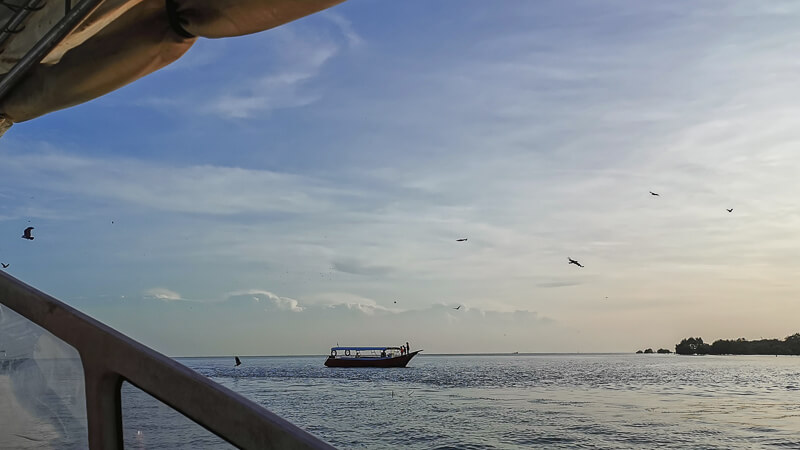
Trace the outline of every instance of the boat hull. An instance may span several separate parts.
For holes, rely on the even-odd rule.
[[[363,368],[368,367],[386,368],[397,367],[406,367],[407,363],[420,351],[414,351],[402,356],[391,358],[369,358],[363,357],[359,358],[349,357],[337,357],[339,358],[328,357],[325,362],[325,366],[332,367]]]

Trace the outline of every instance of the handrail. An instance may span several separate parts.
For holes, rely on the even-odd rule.
[[[120,388],[123,381],[127,381],[234,445],[245,449],[333,449],[333,447],[257,404],[111,328],[56,299],[20,281],[6,273],[0,271],[0,302],[48,331],[79,351],[84,370],[89,441],[90,449],[123,449]]]
[[[6,95],[27,72],[37,64],[83,20],[100,5],[103,0],[81,0],[32,47],[0,80],[0,101]]]
[[[3,46],[10,37],[12,35],[22,30],[16,30],[27,18],[29,14],[41,9],[45,0],[28,0],[28,2],[23,5],[18,5],[18,10],[8,19],[0,32],[0,54],[3,50]]]

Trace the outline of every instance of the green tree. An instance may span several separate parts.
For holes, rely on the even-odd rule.
[[[788,354],[796,355],[800,355],[800,333],[796,333],[792,335],[785,338],[784,343]]]
[[[708,354],[711,350],[711,346],[704,343],[702,338],[697,338],[692,337],[683,339],[680,343],[676,345],[676,353],[684,355],[703,354]]]

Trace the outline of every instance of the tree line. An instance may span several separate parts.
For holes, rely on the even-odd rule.
[[[777,339],[765,339],[749,341],[743,338],[732,340],[719,340],[715,341],[711,344],[704,343],[702,338],[697,338],[691,337],[683,339],[680,343],[675,345],[675,353],[683,355],[703,355],[707,354],[716,355],[800,355],[800,332],[787,337],[783,340]]]

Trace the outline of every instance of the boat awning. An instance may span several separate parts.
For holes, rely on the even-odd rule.
[[[390,349],[399,349],[399,347],[334,347],[330,350],[341,351],[347,350],[356,351],[380,351]]]
[[[71,1],[22,0],[15,4],[0,2],[0,42],[0,126],[10,127],[12,123],[28,120],[99,97],[132,82],[173,62],[185,53],[198,37],[219,38],[245,35],[273,28],[337,4],[345,0],[150,0],[78,0],[71,6]]]

